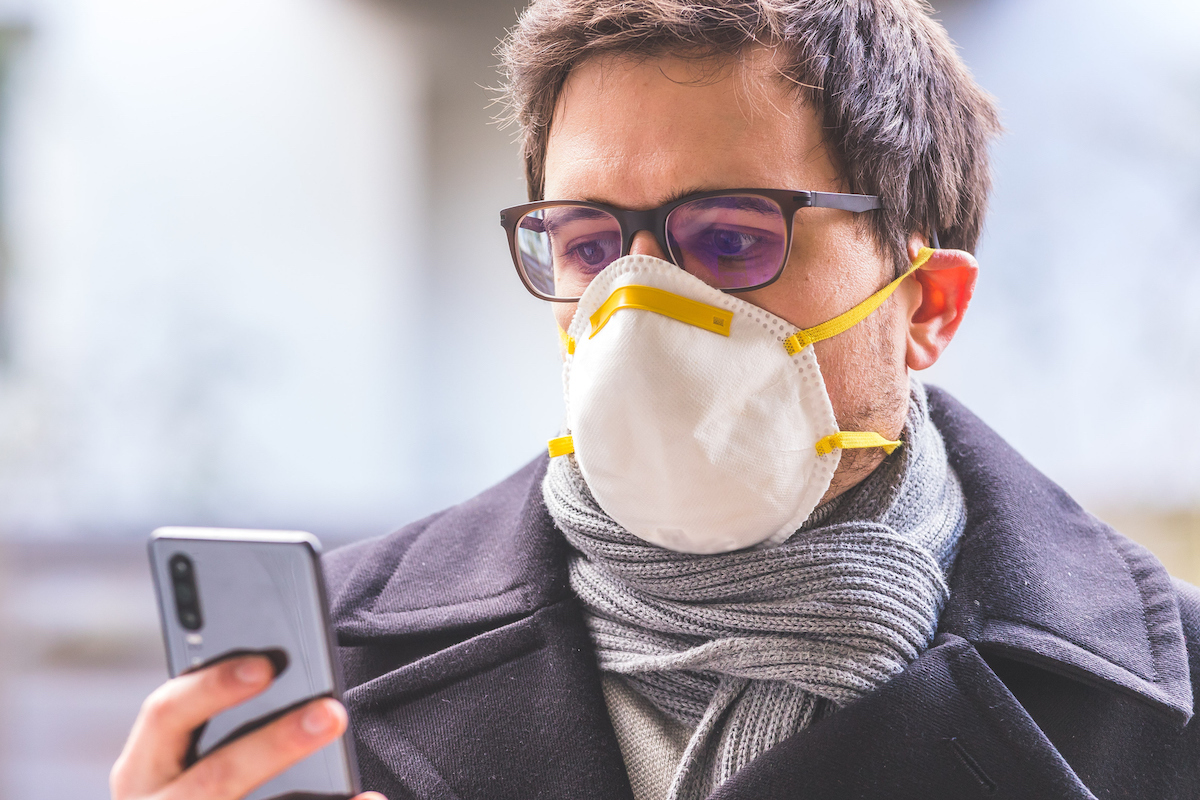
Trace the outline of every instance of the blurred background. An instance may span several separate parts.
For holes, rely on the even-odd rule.
[[[526,199],[513,134],[493,125],[494,46],[519,9],[496,0],[0,0],[0,799],[105,798],[107,773],[143,696],[166,676],[143,543],[152,527],[169,524],[304,528],[319,534],[328,546],[382,533],[481,490],[541,452],[561,413],[556,336],[548,311],[522,289],[509,262],[496,211]],[[951,390],[1092,511],[1148,546],[1179,576],[1200,582],[1200,5],[1194,0],[934,0],[976,78],[1000,100],[1007,134],[995,149],[996,192],[983,243],[978,297],[956,342],[926,378]]]

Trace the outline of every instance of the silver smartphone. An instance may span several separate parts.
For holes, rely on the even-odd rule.
[[[271,659],[277,679],[263,693],[214,717],[194,733],[188,760],[194,761],[317,696],[340,698],[341,684],[319,559],[320,545],[316,537],[304,532],[172,527],[155,530],[148,545],[171,677],[241,654],[260,653]],[[357,795],[359,784],[350,731],[247,795],[247,800],[331,800]]]

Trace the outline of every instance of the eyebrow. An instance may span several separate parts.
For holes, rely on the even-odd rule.
[[[767,199],[750,195],[732,195],[698,199],[689,204],[702,209],[714,208],[753,211],[762,214],[776,214],[780,212],[777,205]]]
[[[694,201],[701,208],[719,208],[754,211],[764,214],[771,214],[778,213],[779,209],[775,204],[766,199],[750,195],[735,195],[720,197],[704,198]],[[719,189],[694,187],[688,187],[669,193],[657,207],[669,204],[696,194],[700,194],[712,191],[723,191]],[[587,197],[584,201],[617,208],[621,207],[593,197]]]
[[[546,209],[546,214],[542,220],[544,229],[551,233],[554,227],[571,223],[575,221],[597,219],[606,217],[611,218],[610,214],[602,210],[579,206],[561,206]]]
[[[656,207],[668,204],[685,197],[707,191],[720,189],[703,188],[699,186],[690,186],[669,193]],[[598,197],[590,196],[586,196],[584,201],[617,208],[621,207]]]
[[[720,190],[718,189],[707,189],[696,186],[684,189],[669,194],[662,205],[677,201],[691,195],[700,193],[711,190]]]

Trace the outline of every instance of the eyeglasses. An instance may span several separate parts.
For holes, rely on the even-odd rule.
[[[878,196],[824,192],[751,189],[739,189],[695,193],[650,210],[634,211],[597,203],[565,200],[530,203],[502,210],[501,223],[507,234],[513,261],[526,288],[538,298],[558,302],[575,302],[593,278],[611,262],[629,253],[635,233],[649,230],[672,262],[714,287],[727,292],[747,291],[767,286],[780,277],[789,254],[794,213],[805,207],[833,208],[858,213],[882,207]]]

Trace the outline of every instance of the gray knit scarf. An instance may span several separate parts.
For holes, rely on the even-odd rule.
[[[624,530],[597,506],[572,456],[553,459],[543,482],[543,497],[555,522],[575,550],[569,565],[570,583],[582,601],[601,669],[616,673],[666,715],[695,729],[668,794],[671,800],[693,800],[704,797],[758,755],[799,730],[887,682],[929,646],[948,593],[946,581],[966,519],[961,485],[947,461],[943,439],[929,419],[925,390],[915,380],[903,443],[864,483],[818,509],[801,530],[779,546],[714,555],[681,554],[647,543]]]

